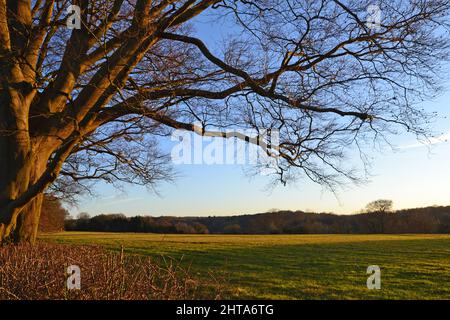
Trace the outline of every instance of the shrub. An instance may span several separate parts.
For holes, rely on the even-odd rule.
[[[39,243],[34,246],[27,245],[7,246],[0,249],[0,299],[34,300],[49,299],[102,300],[117,300],[146,299],[157,300],[194,299],[201,298],[199,294],[199,282],[190,277],[188,270],[184,270],[175,260],[167,260],[157,263],[148,257],[132,255],[124,255],[123,250],[119,253],[107,251],[99,246],[77,246]],[[78,265],[81,270],[81,290],[67,290],[66,283],[68,275],[66,271],[69,265]],[[219,292],[209,293],[213,297],[220,297]]]

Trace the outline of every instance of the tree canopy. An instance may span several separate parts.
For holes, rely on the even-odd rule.
[[[157,147],[157,137],[168,135],[172,129],[182,129],[206,136],[223,136],[226,129],[278,130],[280,137],[279,144],[266,150],[277,162],[276,178],[283,182],[300,174],[333,189],[344,178],[356,181],[360,176],[345,159],[346,152],[354,147],[362,152],[387,139],[389,134],[407,131],[418,136],[426,136],[430,114],[417,104],[439,92],[443,63],[448,57],[448,16],[450,4],[447,0],[381,0],[376,3],[383,16],[378,25],[369,22],[368,3],[361,0],[282,1],[192,0],[0,0],[0,205],[0,240],[12,237],[16,241],[34,241],[44,191],[51,186],[56,189],[70,186],[76,192],[92,179],[148,185],[171,178],[170,159]],[[220,44],[213,45],[202,37],[197,22],[203,18],[222,25],[230,31]],[[80,29],[67,28],[68,8],[72,4],[80,7]],[[251,143],[262,144],[263,137],[240,137]]]
[[[389,212],[393,210],[393,201],[391,200],[379,199],[381,200],[376,200],[371,202],[367,204],[365,210],[368,212],[378,212],[382,213]]]

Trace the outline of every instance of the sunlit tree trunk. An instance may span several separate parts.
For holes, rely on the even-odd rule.
[[[32,200],[22,209],[20,214],[18,217],[16,227],[12,235],[12,238],[15,243],[25,242],[33,244],[35,242],[37,235],[42,204],[43,194],[40,194]]]
[[[2,167],[0,178],[0,197],[1,201],[0,214],[0,242],[11,242],[18,243],[23,242],[34,243],[37,233],[42,203],[43,197],[43,192],[39,193],[29,201],[22,207],[10,209],[9,203],[28,189],[29,185],[33,184],[43,171],[45,167],[43,162],[29,154],[26,160],[20,162],[15,155],[1,150],[2,163],[8,162],[8,165]]]
[[[0,102],[0,142],[0,242],[35,242],[43,196],[42,192],[33,197],[24,206],[12,207],[11,203],[28,190],[30,186],[40,177],[45,169],[50,151],[39,147],[31,142],[29,134],[28,114],[29,104],[19,90],[12,88],[2,88]]]

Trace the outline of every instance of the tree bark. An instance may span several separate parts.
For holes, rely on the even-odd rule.
[[[43,199],[43,192],[29,202],[21,211],[18,217],[15,229],[11,236],[13,243],[21,243],[25,242],[27,243],[34,244],[37,236],[42,205]]]
[[[43,197],[43,193],[38,194],[22,207],[12,210],[8,209],[9,204],[16,199],[30,187],[42,174],[46,167],[47,161],[46,157],[48,153],[38,149],[33,151],[31,147],[26,151],[18,153],[19,146],[13,137],[0,137],[0,243],[5,243],[9,242],[18,243],[25,242],[33,244],[36,240]]]
[[[24,242],[33,244],[35,242],[37,234],[43,198],[43,193],[40,193],[24,206],[13,211],[7,210],[6,206],[0,207],[0,243],[20,243]],[[16,183],[21,184],[20,179]]]

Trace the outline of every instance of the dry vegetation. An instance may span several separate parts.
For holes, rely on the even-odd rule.
[[[103,246],[108,249],[117,249],[122,244],[128,253],[157,258],[163,256],[182,259],[182,266],[189,267],[191,273],[199,277],[205,277],[213,270],[215,276],[224,272],[221,292],[224,299],[403,299],[449,299],[450,293],[450,235],[343,235],[172,235],[124,233],[103,233],[66,232],[42,235],[39,241],[72,245],[82,245],[93,244]],[[368,265],[377,265],[382,269],[382,290],[370,290],[366,287]]]
[[[133,255],[124,255],[123,251],[116,253],[105,250],[98,246],[79,246],[48,244],[39,243],[35,246],[26,245],[8,246],[0,248],[0,299],[34,300],[39,299],[79,299],[83,300],[146,299],[156,300],[189,299],[201,298],[198,281],[190,277],[188,270],[181,268],[176,260],[165,260],[161,263],[157,263],[148,257],[141,257]],[[67,277],[66,270],[69,265],[78,265],[81,270],[81,290],[67,290],[66,285]],[[219,297],[219,293],[208,292]]]

